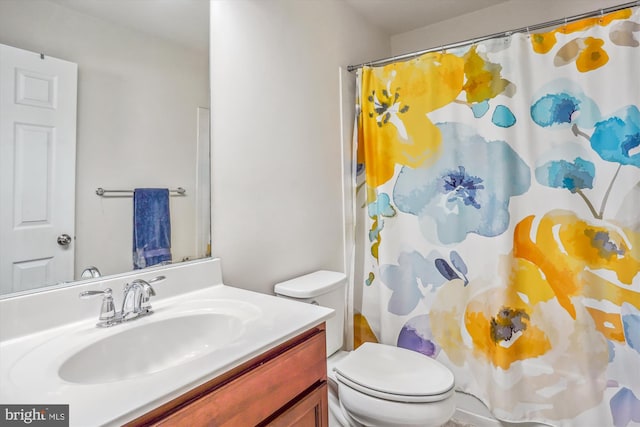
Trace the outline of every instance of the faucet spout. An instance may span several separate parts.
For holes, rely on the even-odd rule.
[[[142,280],[135,280],[129,284],[125,285],[121,314],[122,320],[129,320],[138,317],[141,312],[143,289]]]

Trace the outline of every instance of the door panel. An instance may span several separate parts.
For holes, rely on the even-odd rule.
[[[56,108],[57,92],[57,76],[49,75],[22,69],[16,69],[16,103],[19,104],[54,109]]]
[[[0,201],[0,294],[21,291],[44,285],[73,280],[74,254],[74,243],[59,245],[56,238],[63,233],[74,237],[75,209],[75,180],[77,64],[0,44]]]
[[[18,122],[15,126],[14,161],[14,227],[19,228],[30,227],[36,225],[45,225],[51,223],[51,210],[48,196],[51,191],[51,163],[53,159],[52,155],[55,129],[51,127],[26,125]]]

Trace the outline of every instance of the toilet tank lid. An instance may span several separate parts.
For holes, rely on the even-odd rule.
[[[311,298],[328,293],[346,284],[346,274],[337,272],[324,270],[320,270],[282,282],[276,284],[274,288],[275,294],[295,298]]]

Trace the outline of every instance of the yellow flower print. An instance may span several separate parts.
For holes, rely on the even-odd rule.
[[[464,74],[464,61],[453,54],[431,53],[403,63],[398,63],[376,68],[365,67],[362,72],[362,112],[359,123],[359,159],[364,161],[367,186],[374,188],[388,181],[393,175],[396,164],[417,167],[436,157],[439,151],[441,140],[440,130],[428,119],[427,114],[453,101],[462,89]]]
[[[541,54],[545,54],[549,52],[555,45],[557,41],[556,36],[556,31],[550,31],[552,32],[532,34],[531,40],[534,52]]]
[[[470,370],[479,384],[492,385],[473,392],[490,404],[495,414],[507,417],[525,401],[532,406],[530,417],[549,417],[571,419],[588,409],[599,404],[606,389],[605,375],[609,356],[607,340],[593,327],[593,322],[587,310],[579,305],[574,320],[559,303],[538,266],[524,259],[505,257],[503,267],[511,271],[506,285],[493,284],[487,279],[475,278],[465,287],[460,279],[453,280],[439,288],[429,314],[433,340],[442,348],[440,354],[456,375],[468,376]],[[575,362],[584,358],[588,355],[589,364]],[[554,389],[553,400],[545,393]],[[505,328],[496,333],[496,328]]]
[[[554,295],[548,286],[540,286],[545,280],[535,266],[523,260],[517,260],[513,263],[509,284],[505,287],[494,287],[481,291],[488,285],[480,280],[473,281],[466,287],[457,279],[442,287],[436,295],[436,301],[429,315],[435,340],[446,352],[448,358],[456,365],[464,365],[469,358],[468,353],[472,354],[474,359],[490,363],[494,367],[506,370],[515,362],[540,356],[548,352],[552,347],[551,340],[544,331],[553,329],[550,319],[546,319],[539,307],[539,303],[553,299]],[[530,293],[531,297],[521,297]]]
[[[465,63],[464,68],[466,79],[463,89],[466,93],[467,103],[476,103],[491,99],[504,92],[512,84],[508,80],[501,78],[500,74],[502,67],[498,64],[494,64],[483,58],[476,52],[476,46],[473,46],[464,56]]]
[[[615,20],[628,19],[632,14],[632,9],[629,8],[623,9],[601,16],[584,19],[566,24],[556,30],[558,33],[568,34],[588,29],[597,25],[604,27],[608,25]]]
[[[622,287],[593,273],[598,270],[605,270],[613,274],[622,285],[631,285],[633,279],[640,271],[640,259],[637,248],[640,236],[631,230],[621,229],[607,223],[593,224],[580,219],[572,212],[558,210],[550,212],[540,218],[535,231],[535,242],[531,237],[534,220],[533,215],[524,219],[515,227],[513,257],[524,259],[536,265],[544,275],[559,304],[575,319],[576,311],[572,298],[578,296],[582,296],[599,300],[607,300],[619,307],[625,301],[640,309],[640,293]]]
[[[601,67],[607,63],[609,59],[609,57],[602,47],[604,45],[604,41],[600,39],[589,37],[584,39],[585,45],[586,45],[576,60],[576,66],[579,72],[586,72],[594,70]]]
[[[365,342],[370,342],[377,343],[379,342],[377,338],[373,332],[365,316],[359,313],[354,313],[354,349],[360,346]]]
[[[630,17],[632,13],[631,9],[624,9],[599,17],[589,18],[570,23],[549,32],[533,34],[531,37],[531,41],[534,52],[542,54],[548,53],[555,45],[557,41],[556,34],[570,34],[579,31],[585,30],[594,26],[599,25],[604,27],[609,25],[612,21],[617,20],[626,19]]]
[[[640,234],[629,229],[622,229],[606,223],[593,224],[580,219],[571,212],[555,211],[547,214],[540,220],[535,231],[535,242],[530,238],[534,217],[527,217],[517,225],[514,235],[514,256],[518,259],[526,259],[535,265],[544,276],[547,284],[562,307],[575,319],[577,313],[573,298],[582,297],[598,301],[608,301],[618,308],[606,312],[603,307],[585,307],[593,321],[596,329],[607,339],[620,342],[626,342],[619,307],[626,302],[640,309],[640,293],[622,286],[632,284],[633,280],[640,271],[640,254],[637,247],[640,240]],[[595,271],[609,272],[608,277],[615,277],[619,284],[606,279]]]
[[[608,62],[609,56],[603,48],[604,42],[602,39],[588,37],[575,39],[564,45],[557,53],[554,59],[554,66],[561,66],[566,65],[575,61],[578,71],[582,72],[586,72],[594,70],[603,66]]]
[[[512,286],[505,289],[489,290],[475,297],[467,306],[464,319],[466,329],[472,339],[474,352],[476,357],[480,356],[485,358],[495,366],[506,370],[516,361],[537,357],[546,353],[551,347],[549,339],[538,325],[534,324],[531,319],[535,307],[526,302],[515,292]]]
[[[567,335],[589,334],[584,350],[598,355],[598,369],[587,374],[599,378],[608,362],[606,339],[624,343],[625,335],[619,308],[625,302],[640,309],[640,293],[623,285],[631,285],[640,270],[640,254],[636,248],[640,239],[640,234],[602,221],[586,222],[570,211],[555,210],[539,218],[530,215],[515,225],[513,255],[504,258],[502,266],[510,272],[506,285],[491,286],[479,279],[474,280],[466,287],[454,280],[439,289],[430,316],[434,337],[452,363],[462,366],[469,361],[469,354],[474,360],[487,362],[495,368],[507,370],[515,363],[546,356],[557,361],[561,348],[571,344]],[[550,375],[549,380],[555,381],[567,373]],[[585,305],[585,301],[603,301],[607,304]]]

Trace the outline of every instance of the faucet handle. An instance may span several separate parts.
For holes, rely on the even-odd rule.
[[[107,288],[103,291],[98,291],[92,290],[84,291],[79,294],[80,299],[87,299],[95,296],[104,295],[105,297],[110,296],[111,296],[112,292],[111,288]]]
[[[116,323],[116,316],[115,305],[113,301],[112,292],[111,288],[107,288],[103,291],[85,291],[80,293],[79,296],[81,299],[85,299],[97,296],[103,296],[99,320],[97,324],[98,327],[106,327],[111,326]]]

